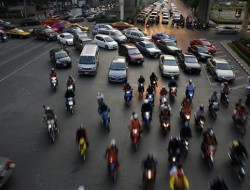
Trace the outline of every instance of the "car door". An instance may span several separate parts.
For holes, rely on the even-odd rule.
[[[213,74],[214,72],[213,73],[214,68],[213,68],[215,64],[214,61],[215,60],[211,60],[207,62],[207,68],[210,73]]]
[[[62,43],[64,43],[64,40],[63,42],[64,38],[64,35],[62,34],[60,34],[59,38],[59,42]]]
[[[185,55],[181,54],[177,57],[179,58],[179,62],[181,67],[184,68],[184,64],[185,66],[184,61],[184,56]]]
[[[101,47],[105,48],[106,44],[106,42],[104,38],[102,37],[100,37],[100,47]]]
[[[161,71],[163,71],[163,65],[164,57],[162,56],[159,60],[159,66]]]

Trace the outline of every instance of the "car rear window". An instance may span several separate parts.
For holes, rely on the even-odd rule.
[[[79,64],[95,64],[95,57],[91,56],[81,56],[79,62]]]

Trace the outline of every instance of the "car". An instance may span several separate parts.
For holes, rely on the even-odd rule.
[[[88,16],[87,15],[86,20],[89,22],[93,22],[97,20],[99,18],[100,18],[99,14],[93,14]]]
[[[4,157],[0,156],[0,187],[1,189],[4,185],[12,175],[15,169],[15,163],[11,159]]]
[[[173,41],[177,43],[177,42],[176,38],[170,36],[165,33],[154,33],[156,34],[152,34],[152,39],[155,41],[163,39],[168,39]]]
[[[179,47],[175,46],[177,45],[174,41],[166,39],[160,39],[162,40],[158,40],[156,43],[156,45],[162,52],[172,55],[179,55],[177,54],[182,53],[182,51]]]
[[[157,48],[153,42],[147,41],[142,41],[140,42],[136,42],[135,45],[139,50],[142,54],[144,54],[149,57],[158,57],[162,54],[161,50]]]
[[[73,45],[74,45],[76,49],[81,51],[86,44],[93,44],[93,40],[90,38],[84,36],[78,35],[74,37],[73,40]]]
[[[94,37],[94,41],[93,42],[100,47],[107,49],[116,49],[118,48],[118,44],[117,43],[114,39],[107,35],[98,34]]]
[[[35,39],[44,39],[48,41],[57,40],[57,35],[59,34],[50,28],[43,28],[37,27],[39,28],[34,28],[32,33]]]
[[[69,27],[71,28],[65,28],[61,31],[64,33],[71,33],[73,36],[80,35],[84,36],[84,34],[87,38],[87,33],[86,32],[81,30],[80,28],[76,27],[71,27],[73,28]]]
[[[113,39],[119,43],[125,43],[127,41],[127,37],[120,31],[116,29],[107,29],[103,28],[105,29],[100,28],[98,31],[98,34],[103,34],[108,35],[113,38]]]
[[[217,30],[217,34],[238,34],[238,32],[235,28],[228,26],[220,26],[222,27],[218,27]]]
[[[49,53],[51,62],[54,64],[54,67],[70,67],[72,66],[72,62],[67,51],[61,48],[57,48],[50,50],[50,52]]]
[[[144,14],[139,14],[136,19],[138,24],[139,23],[141,23],[139,22],[144,23],[146,19],[146,15]]]
[[[151,24],[157,23],[157,15],[150,15],[148,18],[147,23],[153,23]]]
[[[193,45],[197,45],[207,48],[210,53],[212,54],[216,53],[216,49],[215,46],[212,45],[208,40],[204,38],[199,38],[201,39],[194,39],[190,41],[190,45],[192,46]]]
[[[129,63],[136,64],[142,64],[144,62],[144,58],[143,56],[135,45],[130,43],[125,43],[127,44],[120,44],[118,48],[118,54],[125,57],[127,62]]]
[[[124,34],[128,31],[135,30],[135,31],[139,31],[144,33],[144,35],[148,35],[147,34],[137,27],[133,27],[129,28],[122,30],[123,35]]]
[[[116,56],[112,61],[109,68],[108,75],[108,81],[111,82],[125,82],[127,79],[127,71],[128,67],[127,65],[126,58],[123,56]]]
[[[96,24],[93,30],[92,31],[92,35],[96,35],[98,33],[98,29],[100,28],[113,29],[113,27],[111,25],[107,24]]]
[[[232,69],[233,69],[225,59],[219,58],[211,58],[207,60],[206,69],[210,72],[214,79],[215,80],[222,81],[233,82],[235,79],[235,74],[234,74]]]
[[[68,19],[70,22],[82,22],[86,19],[81,15],[76,15]]]
[[[186,73],[195,73],[200,74],[201,70],[201,67],[199,63],[198,62],[197,58],[193,54],[189,53],[181,53],[176,57],[178,57],[179,65],[183,70]]]
[[[118,21],[120,22],[116,22],[109,24],[114,28],[115,28],[119,30],[122,30],[133,27],[135,26],[132,24],[126,23],[128,22]]]
[[[62,33],[57,36],[57,40],[61,43],[67,45],[73,45],[73,38],[74,36],[72,34],[68,33]]]
[[[44,25],[51,25],[57,22],[58,22],[62,21],[60,19],[60,17],[56,17],[54,18],[49,18],[42,20],[41,24]]]
[[[65,28],[74,28],[78,27],[79,28],[83,31],[89,32],[87,31],[89,31],[89,27],[80,25],[81,24],[75,23],[69,23],[65,25]]]
[[[70,22],[62,20],[62,21],[57,22],[51,25],[51,28],[56,32],[61,32],[64,28],[64,27],[70,23]]]
[[[131,42],[147,41],[152,41],[152,38],[151,38],[147,36],[142,32],[138,30],[127,30],[125,34],[125,37],[126,35],[128,41]]]
[[[3,30],[8,30],[16,28],[16,26],[10,22],[8,22],[1,20],[0,23],[0,29]]]
[[[8,31],[6,31],[6,35],[9,37],[18,38],[22,39],[23,38],[29,38],[30,36],[30,32],[26,32],[21,29],[17,28],[13,28],[15,29],[12,29]]]
[[[162,76],[171,77],[173,77],[178,78],[180,74],[179,67],[177,63],[176,58],[172,55],[161,55],[159,59],[159,66]]]
[[[207,60],[208,59],[214,57],[210,54],[212,53],[209,53],[208,49],[201,46],[199,46],[193,45],[195,46],[188,47],[188,52],[189,52],[195,55],[199,61],[203,61],[206,62]]]
[[[29,19],[25,19],[21,21],[20,21],[19,25],[22,26],[32,26],[39,25],[42,23],[38,20],[33,19],[27,18]]]
[[[169,22],[169,17],[164,15],[162,17],[162,24],[168,24]]]

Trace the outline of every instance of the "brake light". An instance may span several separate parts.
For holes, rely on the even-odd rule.
[[[13,161],[9,159],[6,164],[7,168],[14,168],[14,164],[15,165]]]

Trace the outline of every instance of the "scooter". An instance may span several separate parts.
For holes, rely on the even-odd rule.
[[[145,169],[143,184],[144,188],[142,189],[146,190],[153,189],[153,187],[155,180],[155,174],[153,170],[154,169],[147,169],[146,171]]]
[[[138,91],[140,100],[141,99],[143,98],[144,88],[144,84],[143,83],[139,83],[138,86]]]
[[[170,117],[164,116],[162,116],[161,119],[160,123],[161,121],[161,127],[162,131],[165,136],[169,133],[171,125],[170,127]]]
[[[210,102],[211,105],[209,107],[209,112],[211,116],[215,119],[217,118],[217,112],[219,109],[219,103],[217,102],[212,102],[212,105]]]
[[[74,98],[73,97],[69,97],[67,100],[67,108],[70,112],[72,115],[74,112]]]
[[[128,106],[129,104],[132,99],[132,91],[126,91],[124,97],[125,102]]]
[[[172,101],[174,101],[176,96],[177,96],[177,87],[171,87],[169,91],[170,91],[169,96],[170,101],[174,102]]]
[[[223,103],[227,108],[229,104],[229,93],[221,93],[220,99],[221,103]]]
[[[109,175],[111,178],[113,182],[115,182],[117,177],[117,164],[116,164],[114,159],[113,156],[110,156],[108,160],[108,171]]]
[[[55,135],[56,137],[55,132],[55,123],[54,119],[49,119],[51,120],[47,120],[47,127],[50,140],[51,138],[52,143],[56,142],[55,141]]]
[[[139,145],[140,133],[140,132],[137,128],[133,128],[135,129],[132,129],[132,142],[135,150],[137,150]]]
[[[82,157],[84,161],[86,160],[86,156],[87,144],[84,138],[82,137],[81,137],[79,142],[78,149],[79,152],[81,157]]]
[[[189,146],[189,139],[187,138],[181,140],[182,149],[182,153],[185,159],[187,157]]]
[[[242,116],[244,117],[238,118],[236,120],[236,116],[234,114],[233,117],[233,121],[235,125],[235,127],[237,127],[240,131],[241,134],[244,135],[246,134],[246,129],[247,119],[248,119],[247,115]]]
[[[208,147],[207,145],[207,149],[206,147],[204,158],[208,165],[208,168],[211,170],[213,167],[214,159],[216,151],[216,149],[214,145],[209,145]]]
[[[153,107],[154,103],[154,94],[147,94],[146,99],[148,99],[148,103],[152,105]]]
[[[103,125],[108,129],[109,132],[110,130],[110,124],[109,126],[110,122],[110,116],[108,111],[104,111],[106,112],[103,112],[101,116],[102,116]]]
[[[197,118],[196,113],[194,113],[195,117],[195,122],[197,130],[201,133],[202,133],[205,123],[205,117],[203,116],[201,116]]]
[[[58,82],[57,77],[52,77],[50,80],[51,87],[55,92],[57,90]]]
[[[188,90],[187,88],[187,93],[186,98],[190,100],[191,103],[194,95],[194,89],[193,88],[189,88]]]

